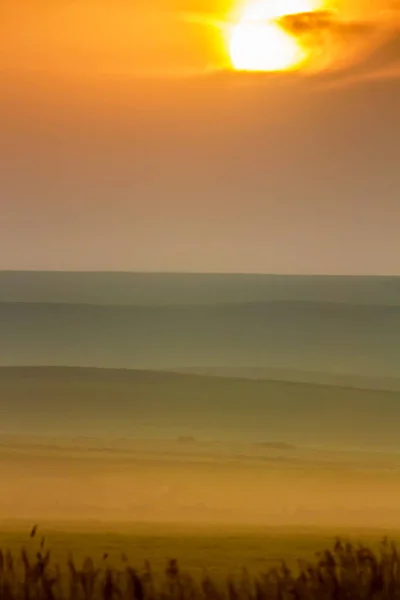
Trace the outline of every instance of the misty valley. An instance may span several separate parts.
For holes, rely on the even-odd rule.
[[[80,563],[90,554],[101,568],[100,590],[111,576],[115,590],[131,585],[124,575],[125,563],[144,564],[149,557],[158,573],[166,569],[164,586],[188,576],[200,597],[204,592],[204,569],[210,569],[216,585],[222,585],[227,574],[241,578],[239,566],[246,567],[253,578],[262,569],[269,572],[284,557],[295,574],[298,560],[312,561],[316,551],[333,545],[339,535],[379,551],[379,541],[388,533],[395,540],[400,519],[400,360],[400,284],[396,278],[97,273],[1,272],[0,277],[0,485],[1,543],[18,554],[21,544],[39,557],[29,568],[37,569],[51,546],[52,560],[65,564],[71,551]],[[144,573],[136,581],[138,600],[147,595]],[[29,538],[29,530],[37,522],[42,537]],[[49,585],[43,574],[32,587]],[[168,557],[177,559],[179,567],[166,563]],[[50,558],[42,571],[51,573]],[[265,598],[276,598],[266,587]],[[282,571],[282,586],[290,586]],[[339,563],[342,550],[335,546]]]

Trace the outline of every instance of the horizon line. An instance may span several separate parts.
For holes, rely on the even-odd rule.
[[[0,269],[0,274],[10,273],[21,274],[33,273],[60,274],[120,274],[143,275],[175,275],[198,276],[245,276],[276,277],[296,277],[303,278],[307,277],[332,278],[400,278],[400,273],[371,274],[349,273],[324,273],[320,272],[312,273],[303,272],[299,273],[289,272],[284,272],[236,271],[198,271],[176,270],[129,270],[85,269],[81,270],[69,269]]]

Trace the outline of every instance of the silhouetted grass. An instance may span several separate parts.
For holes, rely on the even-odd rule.
[[[123,556],[121,568],[112,568],[107,565],[107,553],[103,557],[103,566],[99,569],[91,558],[86,558],[81,566],[77,565],[71,557],[64,567],[52,564],[50,550],[46,549],[46,540],[41,538],[37,550],[33,555],[23,548],[17,557],[10,552],[0,550],[0,600],[166,600],[352,600],[370,599],[379,600],[400,600],[400,556],[395,545],[385,539],[376,553],[361,544],[357,545],[338,540],[333,547],[320,553],[310,562],[299,562],[299,568],[295,571],[289,569],[285,563],[253,577],[244,569],[240,577],[228,577],[224,584],[218,584],[206,575],[198,582],[180,570],[177,560],[168,560],[164,573],[156,574],[152,571],[150,562],[146,562],[142,569],[134,569]],[[36,525],[31,531],[31,538],[35,538],[37,531]]]

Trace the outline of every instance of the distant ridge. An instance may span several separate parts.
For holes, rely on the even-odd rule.
[[[358,389],[369,389],[393,391],[400,391],[400,377],[375,377],[371,375],[360,376],[340,373],[327,373],[311,371],[304,371],[292,369],[260,367],[214,367],[176,367],[170,371],[184,374],[189,373],[212,376],[256,380],[264,380],[311,384]]]
[[[47,302],[130,305],[147,304],[207,304],[239,302],[261,302],[274,300],[281,301],[327,301],[363,304],[400,305],[400,277],[380,276],[376,277],[303,275],[218,274],[99,272],[52,272],[30,271],[0,271],[0,302]]]
[[[253,373],[257,369],[247,368],[186,368],[166,370],[135,369],[53,365],[43,366],[26,366],[0,366],[0,378],[47,378],[63,380],[85,380],[131,382],[136,383],[140,381],[156,382],[169,381],[184,381],[192,383],[204,381],[213,381],[217,383],[222,380],[233,382],[237,380],[245,382],[247,381],[262,382],[286,386],[290,385],[313,389],[321,387],[336,388],[347,390],[372,390],[386,392],[400,392],[400,378],[387,378],[393,387],[374,387],[375,378],[361,377],[357,378],[345,375],[329,376],[329,374],[307,372],[287,373],[283,370],[276,370],[275,375],[265,370],[264,375]]]
[[[151,383],[164,382],[172,382],[196,384],[200,382],[213,383],[217,386],[225,381],[233,384],[238,380],[245,384],[247,382],[252,383],[287,387],[294,386],[305,389],[329,388],[334,387],[328,384],[309,382],[299,382],[282,379],[272,379],[252,380],[245,377],[234,377],[226,375],[217,375],[193,372],[189,370],[187,372],[138,369],[89,367],[75,366],[63,366],[0,366],[0,382],[8,378],[18,380],[28,379],[37,380],[81,381],[90,380],[98,382],[117,382],[138,383],[146,381]],[[352,386],[333,386],[346,390],[353,390]],[[380,390],[385,392],[390,390]]]
[[[214,380],[218,380],[222,378],[216,376],[190,373],[182,373],[170,371],[139,369],[117,368],[107,368],[91,366],[70,366],[56,365],[40,366],[20,365],[16,366],[13,365],[9,366],[0,366],[0,382],[2,378],[34,378],[41,379],[49,378],[63,380],[86,380],[90,379],[98,381],[103,381],[136,382],[145,380],[154,382],[161,381],[183,381],[187,380],[192,381],[207,379]]]
[[[86,310],[92,308],[96,310],[118,309],[122,311],[138,309],[153,310],[184,310],[223,311],[235,311],[249,309],[256,311],[267,308],[284,311],[288,309],[296,311],[311,311],[316,312],[320,308],[326,310],[337,310],[351,312],[358,310],[361,314],[366,314],[384,310],[388,313],[395,314],[400,314],[400,304],[370,303],[363,303],[321,300],[264,300],[262,301],[238,301],[210,303],[194,302],[188,304],[170,303],[159,304],[155,303],[131,304],[105,304],[84,302],[38,301],[0,301],[0,307],[20,307],[24,308],[29,307],[38,309],[49,308],[73,308]]]
[[[339,373],[358,376],[395,377],[400,376],[400,306],[371,304],[359,305],[334,301],[274,300],[266,301],[199,304],[193,300],[192,304],[182,305],[174,304],[109,305],[97,304],[22,302],[0,302],[0,365],[68,365],[155,370],[170,370],[178,367],[244,367],[283,368],[288,370]]]
[[[69,365],[149,371],[162,371],[207,369],[202,374],[250,379],[266,379],[370,389],[398,390],[400,374],[400,277],[302,276],[215,274],[73,272],[4,272],[0,273],[0,366],[15,365],[52,366]]]

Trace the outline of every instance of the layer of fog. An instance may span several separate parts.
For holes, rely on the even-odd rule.
[[[149,521],[157,522],[284,525],[395,526],[400,516],[400,456],[382,454],[303,450],[289,445],[204,444],[188,438],[176,441],[106,442],[99,440],[74,440],[14,439],[9,437],[1,439],[0,454],[0,511],[3,519],[52,520],[122,522]]]

